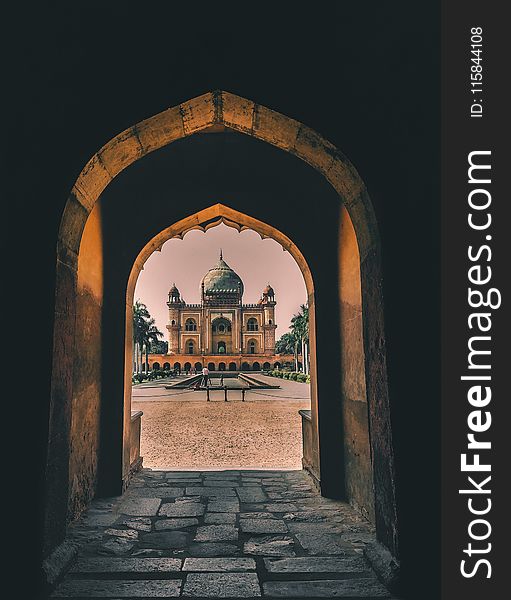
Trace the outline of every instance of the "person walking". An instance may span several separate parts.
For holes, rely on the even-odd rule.
[[[201,386],[208,387],[209,383],[209,370],[205,365],[204,368],[202,370],[202,377]]]

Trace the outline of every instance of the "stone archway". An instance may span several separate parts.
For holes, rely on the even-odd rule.
[[[64,538],[66,518],[79,513],[95,492],[99,443],[98,427],[101,391],[100,363],[102,338],[101,328],[86,330],[82,328],[83,316],[100,323],[103,297],[101,215],[95,208],[100,195],[120,172],[143,156],[183,138],[219,127],[237,132],[267,143],[302,160],[320,173],[336,191],[345,209],[339,236],[339,298],[343,336],[342,368],[357,362],[356,376],[344,378],[339,394],[344,400],[344,434],[356,439],[358,433],[370,440],[371,464],[362,484],[374,491],[374,517],[379,538],[393,553],[397,553],[397,520],[394,489],[394,467],[386,372],[381,283],[380,246],[375,217],[365,186],[354,168],[338,149],[305,125],[253,102],[223,91],[206,94],[165,111],[126,130],[107,143],[85,166],[72,189],[62,217],[57,246],[57,277],[49,441],[47,464],[46,532],[47,552]],[[312,451],[322,491],[327,494],[336,486],[328,467],[327,443],[321,453],[319,436],[333,438],[327,410],[319,414],[316,406],[313,410],[316,426]],[[129,449],[130,411],[125,407],[122,423],[119,428],[122,445],[114,459],[119,475],[109,492],[121,491],[128,483],[130,474]],[[72,368],[79,348],[88,348],[86,359],[87,381]],[[343,484],[349,494],[358,494],[361,483],[356,476]],[[79,440],[83,425],[91,424],[88,439]],[[362,411],[351,398],[367,399],[367,408]],[[346,464],[357,459],[345,443]],[[365,410],[370,424],[364,430],[356,431],[365,418]],[[192,215],[189,226],[196,226]]]

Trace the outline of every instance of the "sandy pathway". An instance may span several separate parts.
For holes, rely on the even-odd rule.
[[[179,393],[168,391],[162,386],[134,387],[132,410],[143,410],[141,449],[145,467],[173,469],[178,468],[238,467],[249,468],[301,468],[302,447],[301,434],[301,418],[297,410],[310,408],[307,385],[294,382],[282,382],[282,389],[247,394],[247,401],[243,403],[235,399],[238,395],[233,393],[233,401],[224,403],[223,392],[211,393],[212,402],[203,401],[204,393],[198,392]]]

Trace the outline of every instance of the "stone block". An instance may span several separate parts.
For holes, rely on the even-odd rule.
[[[107,598],[159,598],[178,597],[181,589],[181,581],[176,579],[172,580],[112,580],[70,579],[63,582],[52,595],[52,597]]]
[[[186,487],[186,496],[197,496],[221,498],[237,497],[231,483],[231,487],[226,488],[224,487],[208,487],[202,486],[190,487]]]
[[[332,533],[299,533],[295,536],[302,547],[308,554],[317,555],[353,555],[354,551],[353,547],[342,542],[340,536]]]
[[[59,231],[59,238],[65,245],[69,249],[78,254],[85,224],[89,216],[89,209],[84,207],[77,195],[71,193],[68,198],[64,210]]]
[[[256,105],[253,124],[253,133],[256,137],[285,150],[290,150],[294,148],[300,124],[296,121],[280,114],[272,110],[260,105]]]
[[[330,533],[339,534],[344,531],[344,527],[340,523],[322,522],[309,523],[305,522],[288,522],[288,528],[291,533],[317,534],[322,533]]]
[[[168,532],[158,532],[145,534],[141,539],[142,544],[151,548],[164,549],[181,549],[186,547],[189,541],[190,535],[184,532],[178,531],[170,531]]]
[[[363,185],[354,168],[338,150],[330,168],[325,173],[326,177],[347,205],[359,194],[363,187]]]
[[[191,556],[196,557],[221,557],[225,556],[230,557],[239,555],[240,551],[236,545],[227,543],[203,542],[191,544],[188,550]]]
[[[123,555],[129,552],[134,548],[135,544],[133,541],[125,538],[114,537],[109,540],[101,545],[98,551],[102,554],[106,554]]]
[[[239,512],[239,504],[237,500],[209,500],[207,508],[209,512]]]
[[[183,567],[183,571],[210,572],[239,572],[255,570],[256,566],[255,560],[250,558],[186,558]]]
[[[251,132],[254,112],[254,102],[226,92],[222,92],[222,108],[223,120],[226,126],[239,131],[246,132]]]
[[[132,516],[155,516],[158,512],[161,502],[160,498],[153,498],[137,497],[135,498],[126,498],[122,500],[117,509],[120,513]]]
[[[139,140],[144,152],[147,153],[160,148],[184,136],[183,122],[180,108],[179,106],[170,108],[160,113],[137,124],[136,129]]]
[[[100,150],[99,154],[104,167],[113,178],[124,169],[142,156],[143,150],[134,128],[129,128],[118,135],[111,140]]]
[[[125,529],[119,529],[109,528],[104,531],[105,534],[108,535],[122,538],[132,540],[137,540],[138,538],[139,532],[135,530]]]
[[[175,517],[196,517],[204,515],[204,505],[197,502],[184,502],[180,503],[174,502],[176,503],[167,503],[162,505],[158,513],[160,516]]]
[[[273,513],[265,512],[259,512],[256,511],[252,512],[241,512],[239,513],[240,519],[277,519]]]
[[[151,519],[143,517],[135,517],[133,518],[126,519],[121,523],[132,529],[136,529],[134,530],[140,531],[151,532],[152,526]]]
[[[236,513],[211,513],[207,512],[204,519],[205,524],[211,525],[216,524],[227,524],[234,525],[236,521]]]
[[[287,527],[284,521],[275,519],[264,519],[250,518],[248,519],[240,519],[240,529],[242,533],[263,534],[288,533]]]
[[[164,486],[150,487],[146,486],[142,488],[129,489],[129,496],[141,496],[157,498],[174,498],[178,497],[183,496],[184,491],[184,487],[176,487]]]
[[[266,494],[261,487],[247,487],[245,488],[237,488],[236,492],[241,502],[246,503],[252,503],[263,502],[267,500],[268,498]]]
[[[172,558],[122,558],[92,557],[94,558],[80,558],[76,565],[71,569],[71,573],[99,573],[118,574],[131,573],[180,572],[182,559]]]
[[[86,210],[91,211],[100,195],[111,181],[112,177],[104,167],[97,153],[88,162],[80,174],[74,186],[73,193],[77,190],[76,196],[80,202],[84,203]]]
[[[191,573],[187,576],[183,591],[183,596],[190,596],[212,598],[249,598],[261,596],[260,585],[256,573]]]
[[[200,480],[201,474],[197,472],[186,472],[173,471],[165,473],[165,479],[186,480],[188,479],[193,480]]]
[[[373,600],[376,598],[389,598],[391,594],[374,578],[363,578],[359,579],[329,580],[301,581],[277,581],[267,582],[263,584],[264,595],[271,596],[277,598],[315,598],[319,597],[332,598],[369,598]]]
[[[282,513],[286,512],[295,511],[299,508],[294,504],[282,502],[283,503],[272,503],[264,505],[264,510],[269,511],[267,512]]]
[[[155,522],[154,527],[156,531],[171,530],[185,528],[198,525],[198,519],[194,518],[176,518],[172,519],[162,519]]]
[[[254,555],[272,557],[286,557],[295,556],[294,545],[294,539],[288,536],[262,536],[264,537],[250,538],[244,545],[244,553]]]
[[[237,541],[238,537],[238,531],[234,526],[222,524],[224,525],[209,525],[198,527],[194,540],[196,542],[207,542],[230,541]]]
[[[297,155],[322,173],[325,173],[331,166],[334,159],[334,154],[336,150],[335,146],[326,140],[316,132],[308,127],[301,125],[300,129],[298,133],[295,145],[295,151]]]
[[[236,486],[236,482],[234,480],[210,479],[206,479],[208,478],[204,479],[203,484],[206,487],[227,487],[232,489],[235,484]]]
[[[364,573],[370,571],[369,565],[363,558],[359,557],[338,558],[334,557],[320,557],[310,556],[312,557],[277,558],[264,558],[265,569],[270,573],[280,573],[284,574],[293,573]]]
[[[213,93],[207,93],[183,103],[180,106],[183,122],[183,126],[185,135],[189,135],[195,133],[215,124],[216,111],[214,101]]]

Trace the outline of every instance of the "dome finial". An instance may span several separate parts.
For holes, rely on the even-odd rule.
[[[222,249],[220,249],[220,260],[223,260],[223,256]]]

